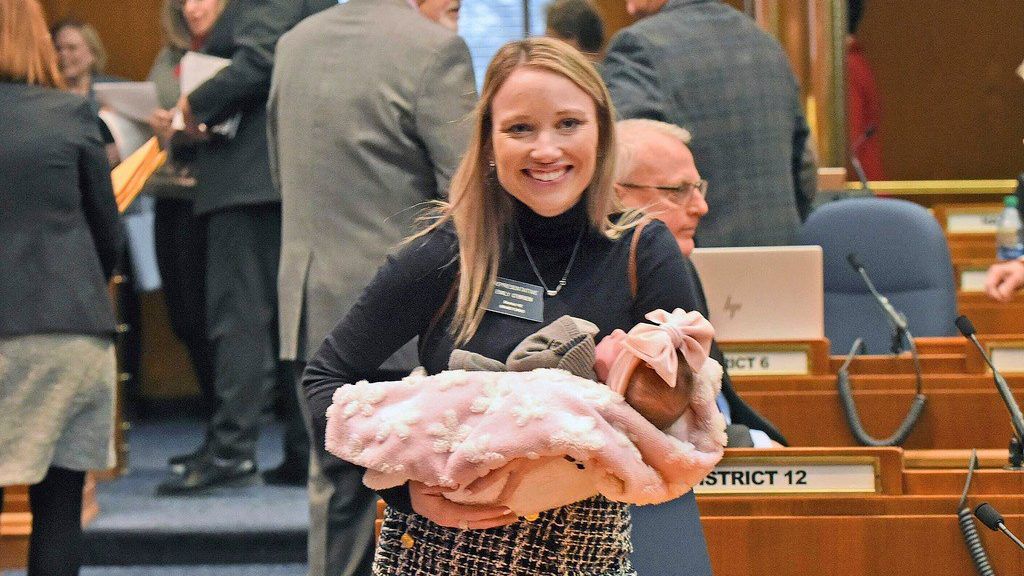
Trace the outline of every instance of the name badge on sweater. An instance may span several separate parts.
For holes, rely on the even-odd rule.
[[[499,277],[496,281],[493,296],[486,310],[536,322],[543,322],[544,317],[543,310],[544,305],[542,287],[514,280]]]

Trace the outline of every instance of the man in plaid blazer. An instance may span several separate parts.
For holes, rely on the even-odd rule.
[[[781,46],[744,14],[717,0],[627,0],[627,9],[641,20],[619,31],[612,40],[601,72],[621,118],[648,118],[672,123],[690,130],[695,140],[691,150],[709,185],[709,214],[703,219],[696,238],[698,246],[786,245],[794,243],[799,225],[806,216],[815,192],[815,166],[808,140],[809,130],[800,105],[798,86]]]

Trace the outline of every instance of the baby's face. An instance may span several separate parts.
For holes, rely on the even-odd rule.
[[[638,412],[659,429],[666,429],[683,414],[690,403],[693,380],[693,373],[680,354],[677,372],[677,379],[675,387],[670,387],[648,364],[641,364],[633,373],[626,391],[625,400]]]

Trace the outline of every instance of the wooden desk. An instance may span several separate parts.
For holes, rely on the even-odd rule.
[[[946,236],[950,251],[951,258],[954,260],[961,259],[967,259],[990,258],[995,256],[995,235],[991,233],[969,234],[947,233]]]
[[[1004,196],[1015,192],[1016,181],[1012,179],[1004,180],[932,180],[910,181],[872,181],[869,186],[876,195],[901,199],[913,202],[928,208],[952,204],[993,205],[1000,205]],[[859,182],[848,182],[846,186],[848,190],[859,190],[861,186]]]
[[[969,451],[905,451],[899,448],[791,448],[778,450],[727,449],[725,463],[734,458],[824,458],[877,457],[877,492],[862,494],[804,494],[698,495],[697,499],[714,573],[729,576],[776,574],[791,576],[889,576],[893,574],[912,576],[933,576],[937,574],[973,574],[973,565],[960,534],[956,513],[966,474],[965,468]],[[967,504],[972,507],[985,500],[1002,512],[1009,528],[1020,535],[1024,530],[1024,473],[1000,470],[1006,451],[993,450],[980,453],[981,469],[975,472]],[[977,523],[994,569],[1001,574],[1024,573],[1024,555],[1002,535],[991,532]],[[378,536],[383,512],[383,501],[378,502]]]
[[[908,448],[926,449],[961,448],[1005,448],[1013,432],[1006,410],[984,362],[966,338],[917,338],[923,374],[923,390],[928,399],[924,412],[904,445]],[[826,364],[827,370],[815,370],[808,374],[785,376],[732,374],[733,387],[746,401],[770,420],[782,431],[793,446],[857,446],[840,403],[835,374],[844,358],[833,355]],[[910,356],[863,356],[855,359],[850,368],[850,380],[859,414],[868,433],[876,437],[889,436],[903,420],[915,394],[916,380]],[[1019,401],[1024,401],[1024,374],[1007,374],[1007,380]],[[1022,339],[1010,336],[983,336],[983,346],[996,346]],[[723,349],[728,350],[731,343],[722,343]]]
[[[778,574],[792,576],[849,575],[866,576],[958,574],[974,574],[973,565],[960,535],[956,513],[966,471],[930,468],[917,469],[906,465],[911,459],[899,448],[881,449],[898,452],[898,467],[886,466],[881,475],[902,477],[899,490],[874,495],[758,495],[740,496],[698,495],[698,504],[715,574],[732,576]],[[1008,527],[1016,533],[1024,532],[1024,473],[988,468],[976,472],[967,504],[972,507],[985,500],[1003,512]],[[1024,574],[1024,554],[1002,535],[994,533],[977,523],[994,569],[1000,574]],[[819,449],[792,449],[775,451],[727,450],[727,456],[758,454],[829,454]],[[915,453],[914,465],[929,464],[928,451]],[[961,452],[961,458],[966,462],[967,452]],[[847,454],[842,449],[831,454]]]
[[[997,302],[981,292],[961,292],[957,296],[958,308],[960,313],[968,316],[980,334],[987,334],[1024,335],[1024,294],[1018,293],[1013,301],[1006,303]]]
[[[1003,197],[999,196],[991,201],[985,201],[963,202],[954,197],[932,205],[931,209],[935,217],[948,236],[966,237],[973,236],[991,238],[993,242],[989,247],[994,247],[994,232],[998,224],[998,220],[1004,208]]]
[[[4,510],[0,517],[0,570],[23,568],[26,564],[25,560],[28,553],[28,539],[31,532],[31,516],[29,509],[27,486],[12,486],[4,489]]]

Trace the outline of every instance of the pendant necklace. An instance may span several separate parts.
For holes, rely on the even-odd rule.
[[[515,225],[516,231],[529,263],[538,280],[548,296],[552,297],[556,296],[565,285],[569,274],[579,249],[584,234],[586,230],[586,225],[583,226],[578,236],[565,271],[555,288],[553,289],[548,288],[532,257],[524,238],[518,225]]]

